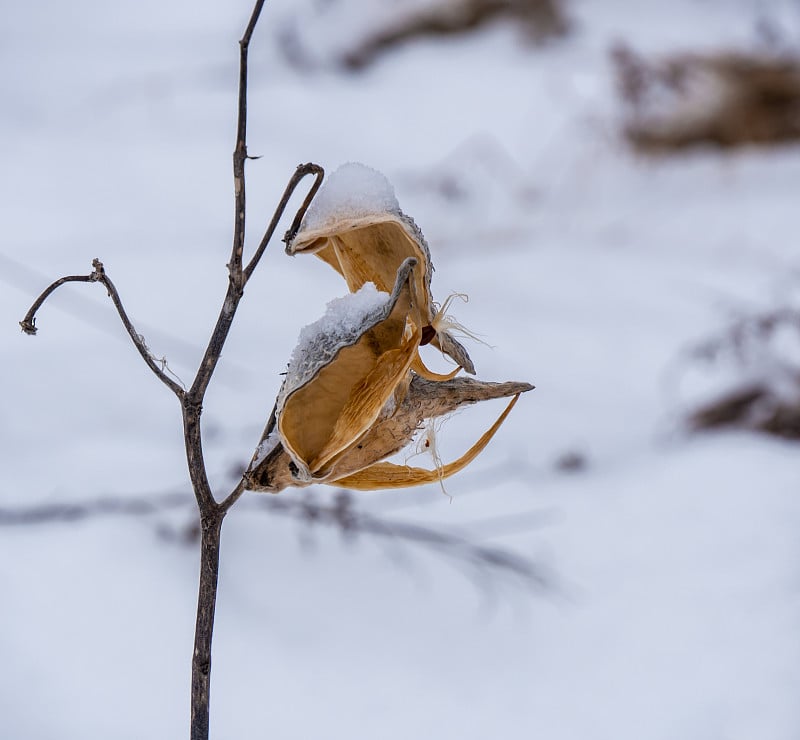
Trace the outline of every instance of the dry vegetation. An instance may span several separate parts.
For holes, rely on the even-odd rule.
[[[735,323],[723,334],[694,348],[691,354],[695,360],[713,364],[734,362],[741,381],[697,408],[689,415],[688,424],[694,431],[730,427],[752,430],[788,439],[800,440],[800,357],[796,349],[800,346],[800,310],[793,307],[785,307],[758,315],[748,317]]]
[[[636,149],[648,152],[669,152],[699,145],[728,148],[751,144],[770,145],[800,139],[800,57],[760,55],[728,51],[705,54],[680,53],[653,60],[646,59],[621,44],[611,51],[619,93],[626,107],[624,134]]]
[[[346,69],[359,70],[368,67],[379,58],[414,40],[454,36],[469,33],[499,21],[507,21],[522,29],[526,38],[537,43],[565,35],[571,26],[560,0],[436,0],[411,8],[403,14],[402,7],[397,8],[398,14],[390,20],[378,21],[368,33],[354,37],[351,46],[339,56],[335,63]],[[310,61],[311,55],[305,47],[301,28],[286,26],[281,35],[282,48],[288,59],[299,67],[313,66]]]

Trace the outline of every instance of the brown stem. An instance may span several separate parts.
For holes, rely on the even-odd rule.
[[[19,323],[23,331],[29,335],[35,335],[38,329],[35,324],[36,318],[36,314],[47,298],[58,288],[62,285],[68,282],[95,282],[96,278],[94,272],[93,274],[82,276],[65,276],[55,281],[42,292],[32,305],[24,318]]]
[[[286,188],[270,223],[254,255],[244,271],[244,283],[248,281],[257,266],[273,234],[291,196],[303,178],[310,174],[315,174],[315,180],[304,201],[297,213],[291,226],[283,240],[292,238],[298,229],[301,221],[321,184],[324,174],[323,168],[313,163],[307,163],[298,166]]]
[[[242,494],[245,488],[244,479],[220,504],[215,500],[208,481],[203,455],[200,418],[205,393],[220,357],[247,281],[260,260],[297,185],[308,174],[315,174],[317,179],[295,219],[298,224],[321,182],[322,168],[312,164],[301,165],[293,175],[275,212],[268,228],[246,270],[242,268],[246,225],[246,200],[245,163],[248,158],[246,140],[247,114],[247,60],[249,44],[265,0],[256,0],[248,25],[240,42],[240,64],[237,131],[233,162],[235,205],[234,235],[231,258],[228,264],[229,276],[228,288],[215,327],[191,388],[182,398],[186,453],[192,483],[200,512],[202,534],[200,579],[196,628],[192,668],[191,701],[191,740],[207,740],[209,727],[210,667],[218,572],[221,524],[228,510]]]
[[[202,445],[201,417],[202,407],[192,402],[191,394],[187,394],[183,400],[183,420],[185,448],[189,473],[201,517],[210,516],[217,513],[217,503],[213,496],[207,476]]]
[[[224,516],[231,507],[241,496],[247,489],[245,478],[243,477],[234,489],[223,501],[219,503],[219,507]]]
[[[246,140],[247,118],[248,51],[250,41],[264,4],[264,0],[257,0],[248,24],[240,43],[240,53],[237,126],[235,147],[233,155],[233,163],[235,198],[235,221],[232,253],[229,269],[231,281],[242,287],[242,259],[244,248],[246,208],[245,163],[248,158]]]
[[[209,716],[211,649],[219,569],[220,540],[221,526],[225,514],[218,511],[210,515],[201,517],[200,575],[195,635],[192,665],[191,692],[192,696],[191,711],[191,740],[206,740],[209,736]]]
[[[244,478],[220,504],[215,499],[208,480],[202,446],[201,414],[205,393],[218,362],[247,281],[257,266],[295,189],[304,177],[314,173],[315,180],[291,226],[289,234],[296,232],[302,218],[321,183],[324,174],[322,168],[311,163],[299,166],[290,180],[270,223],[253,257],[245,270],[243,264],[245,233],[245,163],[248,158],[246,142],[247,107],[247,57],[249,44],[265,0],[257,0],[240,44],[240,64],[237,131],[233,162],[235,194],[235,217],[233,247],[228,265],[229,277],[228,288],[215,326],[191,388],[187,391],[170,378],[152,355],[125,312],[117,290],[98,259],[93,260],[94,271],[89,275],[63,277],[49,286],[34,303],[20,324],[25,333],[36,334],[35,313],[54,290],[68,282],[100,282],[105,286],[133,343],[150,369],[181,400],[186,454],[190,477],[199,510],[201,529],[201,559],[196,628],[192,664],[191,703],[191,740],[208,740],[211,651],[218,577],[221,527],[225,514],[245,490]]]

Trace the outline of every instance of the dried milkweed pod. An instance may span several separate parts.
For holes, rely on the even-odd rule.
[[[307,253],[314,254],[330,265],[344,277],[350,290],[355,292],[370,281],[381,291],[390,292],[398,269],[407,258],[414,258],[419,265],[414,274],[413,292],[419,302],[416,328],[422,332],[422,345],[429,342],[454,360],[458,366],[471,374],[475,374],[475,368],[465,349],[444,326],[437,306],[433,300],[430,287],[433,267],[428,246],[417,224],[400,209],[393,187],[381,173],[358,163],[347,163],[331,174],[316,196],[296,234],[288,234],[286,252],[291,255]],[[454,376],[459,370],[441,376],[427,369],[416,352],[413,364],[415,372],[431,379],[444,380]]]
[[[294,460],[282,445],[281,435],[276,428],[268,428],[246,475],[249,490],[275,493],[291,486],[306,486],[316,482],[361,490],[406,487],[441,481],[463,469],[485,448],[509,413],[519,395],[534,388],[531,384],[518,382],[491,383],[463,377],[444,382],[430,381],[414,374],[408,383],[401,384],[401,401],[392,403],[388,413],[381,414],[369,430],[340,456],[334,468],[324,476],[313,479],[298,479]],[[425,420],[439,418],[464,406],[482,401],[509,397],[513,399],[492,427],[461,457],[434,470],[384,463],[384,459],[400,451],[410,443]]]
[[[468,451],[456,460],[446,464],[439,461],[435,469],[431,470],[386,462],[377,462],[355,473],[338,478],[332,482],[339,486],[356,490],[371,490],[401,488],[435,482],[442,482],[447,478],[463,469],[476,458],[489,442],[507,417],[519,398],[518,391],[503,412],[489,429],[472,445]]]
[[[304,330],[279,395],[274,414],[245,476],[249,490],[277,492],[287,487],[324,483],[362,490],[403,487],[441,480],[463,469],[484,449],[512,408],[518,396],[534,387],[526,383],[489,383],[463,377],[444,381],[430,381],[407,370],[419,339],[419,331],[410,338],[404,328],[406,316],[414,311],[411,290],[415,260],[408,260],[401,266],[391,297],[370,287],[332,304],[326,317]],[[460,458],[433,471],[381,462],[410,443],[424,420],[445,415],[468,403],[513,396],[512,401],[491,428]]]
[[[331,303],[325,317],[305,329],[293,354],[276,406],[277,429],[283,446],[291,457],[297,469],[296,477],[300,480],[323,479],[331,473],[339,457],[369,429],[406,378],[420,340],[421,330],[407,331],[407,320],[414,307],[412,288],[416,260],[408,259],[399,268],[391,296],[377,291],[374,286],[366,285],[355,294]]]

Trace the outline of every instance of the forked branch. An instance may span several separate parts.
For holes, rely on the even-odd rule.
[[[155,375],[176,394],[181,404],[188,469],[199,511],[201,537],[199,590],[192,666],[190,731],[192,740],[207,740],[209,732],[211,649],[219,567],[220,535],[223,517],[245,490],[244,478],[220,503],[215,499],[207,475],[202,446],[201,414],[205,394],[222,352],[246,284],[259,263],[296,188],[307,175],[313,174],[315,179],[288,232],[295,233],[325,174],[321,167],[311,163],[300,165],[292,176],[269,224],[247,267],[243,268],[246,219],[245,163],[248,158],[246,140],[247,116],[247,59],[249,44],[265,0],[257,0],[240,44],[238,118],[233,159],[235,209],[233,248],[228,265],[229,278],[228,287],[217,321],[191,387],[187,391],[168,376],[149,351],[143,338],[135,329],[124,309],[118,293],[99,259],[93,261],[93,272],[88,275],[63,277],[52,284],[39,296],[20,324],[25,333],[36,334],[35,316],[39,308],[58,287],[69,282],[100,282],[105,286],[135,347]]]

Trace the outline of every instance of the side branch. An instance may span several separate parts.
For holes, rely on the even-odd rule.
[[[50,295],[58,288],[62,285],[68,282],[97,282],[95,272],[87,276],[66,276],[59,279],[52,283],[37,299],[31,307],[23,320],[19,322],[23,332],[29,335],[34,335],[38,332],[35,323],[35,316],[41,306]]]
[[[248,281],[256,268],[268,244],[271,239],[284,212],[289,200],[303,178],[310,174],[315,174],[315,180],[296,215],[294,220],[286,236],[285,240],[296,233],[309,206],[321,185],[325,170],[320,166],[312,163],[300,164],[287,185],[270,223],[254,255],[244,270],[244,284]]]
[[[98,282],[104,285],[115,306],[125,328],[137,350],[153,373],[182,400],[184,393],[183,388],[166,374],[159,366],[146,345],[143,336],[136,331],[123,306],[118,291],[106,274],[102,262],[96,258],[91,262],[94,269],[89,275],[81,276],[69,276],[63,277],[51,284],[37,299],[31,307],[23,320],[19,322],[22,329],[26,334],[35,335],[37,331],[35,323],[36,313],[50,295],[60,286],[69,282]]]

